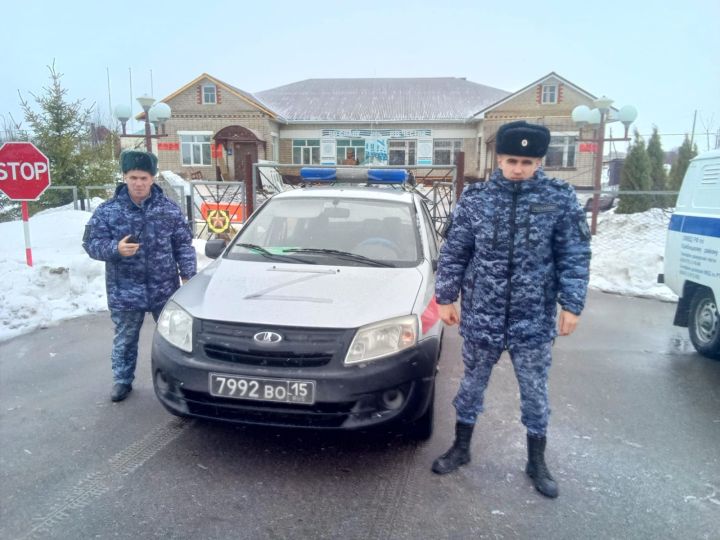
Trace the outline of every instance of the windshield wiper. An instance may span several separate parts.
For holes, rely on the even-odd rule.
[[[245,248],[256,252],[267,258],[273,258],[279,260],[287,261],[290,260],[303,263],[310,264],[318,264],[314,261],[308,261],[304,259],[287,255],[280,253],[274,253],[261,246],[255,244],[249,243],[236,243],[233,247],[237,246]]]
[[[283,252],[294,253],[326,254],[361,262],[372,265],[386,267],[394,267],[394,265],[374,259],[355,253],[332,249],[312,248],[290,248],[283,250]]]

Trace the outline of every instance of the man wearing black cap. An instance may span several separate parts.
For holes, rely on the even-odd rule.
[[[521,420],[527,430],[528,458],[526,471],[538,491],[549,498],[558,497],[558,488],[545,463],[544,454],[549,413],[547,383],[551,359],[551,347],[556,335],[567,336],[575,330],[585,299],[589,275],[590,235],[585,216],[570,185],[563,181],[547,177],[540,167],[550,141],[550,131],[542,126],[520,121],[502,125],[495,136],[498,167],[487,182],[473,184],[465,190],[456,208],[441,252],[436,280],[436,296],[442,320],[451,325],[459,323],[463,344],[464,375],[453,403],[456,409],[456,435],[453,447],[433,462],[432,470],[439,474],[449,473],[470,462],[470,443],[475,422],[483,409],[483,397],[493,367],[504,350],[508,350],[520,388],[521,402]],[[462,318],[453,305],[460,295]],[[561,312],[557,318],[557,303]]]
[[[157,170],[157,157],[149,152],[125,151],[119,159],[125,182],[117,187],[114,197],[100,205],[86,225],[82,246],[92,258],[105,261],[108,304],[115,327],[115,333],[111,358],[114,383],[111,394],[111,401],[123,401],[132,390],[138,350],[139,334],[146,312],[151,312],[156,322],[164,305],[180,284],[180,278],[184,282],[196,273],[196,256],[192,243],[192,233],[178,205],[167,198],[154,181]]]

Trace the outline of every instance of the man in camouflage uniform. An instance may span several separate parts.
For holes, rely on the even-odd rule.
[[[441,252],[436,280],[436,295],[441,317],[446,324],[460,324],[460,333],[463,338],[464,377],[453,403],[456,409],[456,437],[453,446],[433,463],[432,470],[441,475],[470,462],[470,441],[477,416],[483,411],[483,396],[493,367],[504,350],[509,351],[521,393],[521,419],[527,430],[528,460],[526,470],[538,491],[549,497],[558,497],[558,488],[545,463],[544,454],[549,413],[547,384],[552,344],[556,335],[567,336],[574,331],[584,305],[589,275],[590,235],[585,216],[570,185],[560,180],[547,177],[540,168],[551,138],[547,128],[521,121],[502,125],[496,134],[496,150],[499,167],[487,181],[471,185],[464,192],[456,208]],[[454,303],[460,294],[462,319],[458,315]],[[562,309],[556,324],[556,304]]]
[[[146,312],[151,312],[156,322],[165,303],[179,287],[181,278],[183,283],[196,273],[196,256],[189,227],[179,207],[164,194],[154,181],[157,170],[157,157],[151,153],[136,151],[126,151],[121,155],[120,162],[125,182],[117,187],[114,197],[100,205],[86,225],[82,246],[92,258],[105,261],[106,287],[111,318],[115,325],[115,334],[111,358],[114,383],[111,395],[111,401],[123,401],[132,390],[138,350],[139,334]]]

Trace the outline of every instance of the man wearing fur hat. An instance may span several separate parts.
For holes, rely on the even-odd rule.
[[[506,349],[509,353],[520,388],[521,420],[527,431],[528,459],[526,470],[538,492],[548,497],[558,497],[558,488],[546,465],[544,455],[549,414],[547,381],[551,360],[551,348],[556,336],[568,336],[575,330],[584,304],[589,276],[590,235],[585,216],[570,185],[563,181],[547,177],[540,167],[550,141],[550,131],[542,126],[520,121],[502,125],[496,135],[497,168],[487,182],[476,183],[465,190],[456,208],[441,252],[436,280],[436,296],[442,320],[447,324],[459,324],[463,343],[464,375],[453,403],[456,410],[456,434],[453,446],[433,462],[432,469],[437,474],[449,473],[470,462],[470,441],[477,417],[483,410],[483,398],[492,369]],[[461,299],[461,317],[454,304],[460,295]],[[557,303],[561,311],[557,318]]]
[[[111,401],[123,401],[132,390],[138,350],[139,335],[146,312],[151,312],[156,322],[163,307],[180,285],[196,273],[196,256],[192,243],[192,233],[178,205],[167,198],[154,181],[157,170],[157,158],[153,153],[138,151],[125,151],[119,159],[125,182],[117,187],[114,197],[100,205],[86,225],[82,246],[93,259],[105,261],[106,285],[108,304],[115,330],[111,359],[114,383],[111,394]]]

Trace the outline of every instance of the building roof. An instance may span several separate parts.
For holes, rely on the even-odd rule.
[[[337,79],[309,79],[253,94],[266,108],[276,112],[289,123],[312,122],[363,122],[465,122],[475,114],[511,94],[500,89],[475,83],[462,78],[443,77],[439,78],[359,78]]]
[[[596,96],[590,93],[564,78],[553,71],[537,80],[518,90],[512,93],[508,93],[497,101],[487,104],[482,108],[474,112],[473,115],[476,118],[483,118],[485,113],[489,112],[526,91],[550,79],[555,79],[572,88],[590,100],[596,99]]]
[[[191,81],[171,94],[158,101],[166,103],[178,95],[202,81],[207,80],[224,89],[254,107],[268,114],[273,118],[277,118],[278,114],[266,107],[251,94],[218,79],[206,73],[203,73]],[[139,120],[144,118],[144,112],[141,112],[134,117]]]

